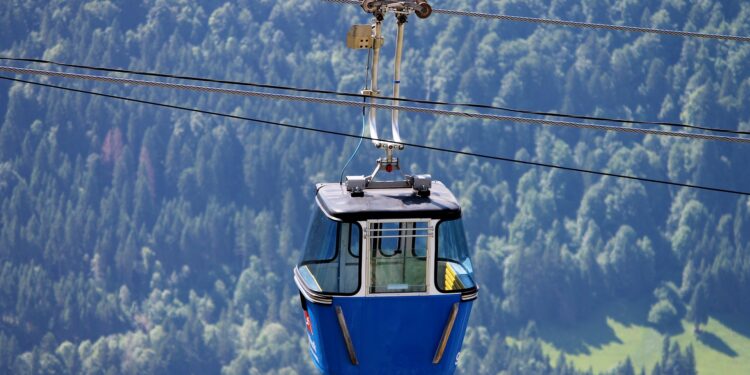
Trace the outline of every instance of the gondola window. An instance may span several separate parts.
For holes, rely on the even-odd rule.
[[[355,293],[359,290],[360,246],[360,226],[356,223],[339,222],[332,220],[321,212],[317,212],[308,230],[305,253],[299,268],[300,273],[306,285],[314,291],[335,294],[349,295]]]
[[[370,243],[370,293],[395,293],[426,292],[426,255],[428,251],[428,238],[432,236],[428,220],[412,220],[410,221],[373,221],[368,224],[368,235]]]

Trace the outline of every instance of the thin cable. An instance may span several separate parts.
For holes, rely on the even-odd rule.
[[[673,122],[634,120],[611,117],[602,117],[529,110],[492,105],[468,103],[439,101],[421,99],[399,98],[375,95],[371,98],[387,101],[398,100],[404,102],[432,105],[497,110],[515,113],[554,117],[640,125],[670,126],[729,134],[744,135],[750,135],[750,131],[741,131],[709,127]],[[28,58],[14,58],[0,56],[0,60],[46,64],[74,68],[106,72],[118,73],[203,82],[224,84],[271,89],[289,91],[324,94],[366,99],[372,97],[367,95],[329,90],[302,88],[289,86],[264,84],[248,82],[213,79],[200,77],[179,75],[102,67],[63,63],[47,60]]]
[[[722,133],[742,135],[750,135],[750,131],[738,131],[734,130],[700,126],[673,122],[636,120],[610,117],[602,117],[529,110],[482,104],[451,102],[405,98],[397,98],[385,96],[371,96],[379,100],[393,101],[397,99],[401,101],[422,104],[497,110],[523,114],[587,120],[642,125],[649,125],[678,127]],[[149,72],[64,63],[47,60],[28,58],[13,58],[0,56],[0,60],[37,63],[99,71],[158,77],[216,83],[280,90],[335,95],[349,97],[355,97],[365,99],[371,97],[366,95],[328,90],[314,89],[236,81],[214,79],[190,76],[177,75],[154,72]]]
[[[343,183],[343,179],[345,171],[348,166],[352,161],[358,152],[363,142],[366,126],[366,116],[362,115],[362,128],[359,140],[357,145],[354,151],[345,164],[341,171],[339,184],[342,185]]]
[[[468,11],[432,8],[432,12],[438,14],[442,14],[454,16],[460,16],[516,22],[546,24],[558,26],[565,26],[590,29],[601,29],[606,30],[657,34],[674,36],[745,42],[750,42],[750,37],[744,36],[703,33],[674,30],[651,28],[594,23],[541,18],[515,16]],[[360,5],[361,1],[351,0],[322,0],[326,2],[353,5]]]
[[[454,111],[378,103],[352,101],[252,91],[152,81],[83,74],[0,66],[0,71],[18,74],[27,74],[79,79],[111,83],[126,84],[211,93],[215,93],[280,100],[354,107],[366,106],[372,108],[447,116],[455,116],[467,118],[550,126],[566,127],[639,134],[678,137],[694,139],[750,144],[750,138],[731,137],[697,133],[690,133],[651,129],[624,127],[585,123],[489,114]]]
[[[652,28],[639,27],[596,23],[581,22],[553,19],[513,16],[498,14],[492,14],[476,12],[441,9],[433,9],[433,13],[460,16],[474,17],[515,22],[534,23],[546,24],[560,26],[567,26],[581,28],[631,32],[657,34],[673,36],[686,37],[743,42],[750,42],[750,37],[729,35],[704,33]]]
[[[234,119],[287,128],[338,136],[368,140],[375,140],[374,138],[330,130],[319,129],[302,126],[235,115],[169,104],[83,90],[8,77],[0,76],[0,79],[68,91],[115,99],[160,107]],[[601,176],[605,176],[666,185],[696,189],[715,192],[734,194],[744,196],[750,196],[750,192],[682,183],[670,181],[616,174],[607,172],[589,170],[544,163],[520,160],[485,154],[443,148],[419,144],[404,142],[405,146],[428,150],[475,157],[492,160],[501,161],[533,166],[577,172]]]
[[[361,135],[357,145],[354,151],[349,158],[345,164],[341,171],[340,178],[340,185],[344,184],[343,183],[343,179],[345,171],[348,166],[354,158],[358,152],[362,144],[365,133],[366,125],[366,108],[364,105],[362,108],[362,122]],[[366,69],[364,83],[365,90],[369,89],[368,79],[370,67],[372,49],[368,49],[367,67]],[[365,103],[367,99],[363,98],[363,103]]]

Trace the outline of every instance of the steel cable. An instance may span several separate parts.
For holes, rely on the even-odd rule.
[[[602,117],[528,110],[491,105],[470,103],[460,103],[398,97],[380,96],[371,96],[379,100],[392,101],[397,100],[403,102],[441,106],[462,107],[503,111],[522,114],[575,119],[639,125],[648,125],[677,127],[729,134],[744,135],[750,135],[750,131],[743,131],[702,126],[681,123],[661,121],[636,120],[608,117]],[[302,88],[288,86],[216,79],[200,77],[121,69],[65,63],[47,60],[28,58],[16,58],[0,56],[1,60],[47,64],[74,68],[107,72],[149,76],[174,79],[244,86],[288,91],[334,95],[338,96],[353,97],[364,99],[371,97],[363,94],[317,89]]]
[[[552,164],[514,159],[492,155],[449,149],[439,147],[403,142],[405,146],[434,151],[443,152],[505,162],[570,171],[609,177],[626,179],[672,186],[690,188],[708,191],[746,196],[750,196],[750,192],[720,188],[647,178],[584,169],[580,168],[561,166]],[[376,140],[373,138],[342,132],[322,129],[310,128],[303,126],[259,119],[175,105],[89,91],[8,77],[0,76],[0,79],[67,91],[97,96],[166,108],[186,111],[234,119],[287,128],[338,136],[368,140]]]
[[[684,138],[750,144],[750,138],[732,137],[695,133],[678,132],[662,130],[614,126],[595,124],[501,115],[455,111],[378,103],[352,101],[344,100],[282,94],[183,84],[84,74],[52,71],[4,66],[0,66],[0,71],[18,74],[38,75],[96,81],[108,83],[127,84],[143,86],[201,92],[226,94],[247,97],[254,97],[277,100],[294,101],[309,103],[335,105],[353,107],[369,107],[378,109],[395,110],[417,113],[507,122],[525,123],[529,124],[609,131],[647,135],[667,136]]]
[[[750,37],[744,36],[727,35],[684,31],[641,27],[595,23],[531,17],[514,16],[499,14],[493,14],[480,12],[433,8],[432,13],[449,15],[516,22],[546,24],[551,25],[593,29],[657,34],[673,36],[687,37],[744,42],[750,42]],[[353,5],[360,5],[361,1],[351,0],[321,0],[326,2]]]

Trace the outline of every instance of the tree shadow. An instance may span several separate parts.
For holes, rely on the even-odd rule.
[[[685,332],[684,327],[679,319],[675,321],[667,324],[657,325],[649,323],[649,326],[656,330],[663,335],[670,336],[676,336],[681,334]]]
[[[609,304],[603,312],[608,316],[626,326],[636,325],[641,326],[647,326],[651,324],[647,321],[648,312],[650,307],[648,299],[630,300],[626,300],[622,299]]]
[[[585,319],[585,322],[574,323],[569,325],[562,325],[554,323],[542,323],[538,325],[540,339],[547,342],[569,355],[590,354],[592,348],[600,348],[605,345],[613,342],[622,343],[612,328],[608,323],[606,314],[597,313]]]
[[[712,319],[713,318],[736,333],[740,334],[746,338],[750,338],[750,324],[748,324],[746,319],[744,316],[737,314],[719,314],[717,315],[712,315]]]
[[[719,337],[713,333],[706,331],[700,331],[697,335],[698,340],[705,345],[713,349],[730,357],[737,357],[738,353],[735,351],[725,342]]]
[[[615,343],[619,344],[623,343],[607,320],[611,319],[627,327],[634,326],[652,326],[647,320],[649,305],[649,299],[622,299],[611,302],[596,307],[586,315],[575,321],[567,324],[557,323],[546,323],[542,322],[538,325],[540,339],[549,343],[569,355],[590,354],[592,349],[598,349],[608,344]],[[668,332],[681,332],[682,326],[667,327]]]

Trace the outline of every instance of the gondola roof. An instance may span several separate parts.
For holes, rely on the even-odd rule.
[[[433,181],[429,197],[419,197],[412,188],[366,189],[363,197],[354,197],[343,187],[337,183],[329,183],[317,184],[316,200],[320,208],[329,216],[342,221],[358,221],[372,219],[404,219],[409,218],[456,219],[461,217],[461,208],[455,197],[445,185],[438,181]]]

